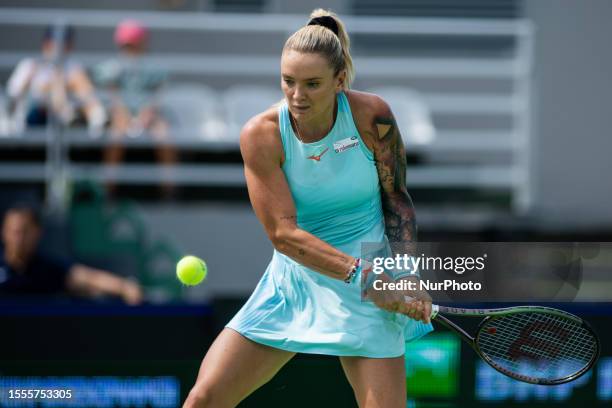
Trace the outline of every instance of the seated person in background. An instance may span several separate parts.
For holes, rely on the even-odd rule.
[[[52,27],[47,27],[44,33],[42,44],[42,56],[35,58],[29,58],[19,62],[9,79],[7,86],[7,92],[9,99],[9,115],[13,116],[16,128],[21,130],[23,122],[29,127],[36,126],[46,126],[51,112],[63,125],[69,125],[87,122],[91,136],[100,136],[107,117],[103,107],[96,97],[94,88],[84,68],[77,62],[69,56],[74,44],[74,30],[71,26],[65,28],[62,35]],[[61,41],[63,48],[61,52],[57,43],[57,39]],[[26,118],[18,118],[21,114]]]
[[[2,238],[4,245],[0,254],[0,295],[33,294],[50,295],[68,292],[77,295],[91,297],[106,295],[120,297],[127,304],[134,305],[142,302],[142,292],[140,286],[132,281],[115,275],[109,272],[92,268],[81,264],[48,256],[39,251],[38,246],[42,231],[39,218],[36,211],[32,207],[26,206],[14,206],[6,212],[2,228]]]
[[[120,142],[125,136],[137,137],[146,132],[159,144],[157,151],[158,160],[164,165],[164,172],[162,176],[162,187],[164,195],[172,196],[173,189],[168,176],[169,166],[176,162],[176,151],[168,142],[168,123],[162,116],[155,97],[167,78],[165,73],[146,65],[142,58],[146,51],[148,39],[148,30],[139,21],[127,20],[122,22],[117,26],[114,37],[115,42],[121,51],[118,57],[103,63],[95,69],[95,77],[97,82],[110,93],[110,133],[112,141],[105,153],[105,160],[107,164],[113,166],[121,162],[124,152],[123,147]],[[113,185],[109,185],[112,194]]]

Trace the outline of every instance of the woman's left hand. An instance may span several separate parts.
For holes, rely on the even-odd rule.
[[[400,312],[414,319],[427,324],[431,322],[432,306],[431,296],[424,290],[417,289],[415,290],[407,290],[403,292],[404,296],[404,303],[400,308]],[[399,280],[415,281],[414,287],[419,287],[418,281],[420,280],[415,276],[410,276]]]
[[[392,290],[376,290],[371,286],[366,289],[365,294],[367,298],[371,300],[380,308],[392,312],[404,314],[413,319],[425,323],[430,323],[431,317],[432,305],[431,298],[427,292],[416,290],[412,291]],[[376,278],[386,282],[391,282],[391,280],[387,275],[383,274]],[[408,280],[413,278],[404,278]]]

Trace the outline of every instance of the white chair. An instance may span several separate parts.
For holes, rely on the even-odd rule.
[[[9,98],[0,89],[0,137],[10,137],[14,138],[23,137],[25,126],[25,103],[19,103],[15,108],[13,115],[9,114]]]
[[[228,123],[228,130],[227,137],[232,140],[238,140],[240,131],[246,122],[253,116],[262,112],[282,100],[283,96],[280,90],[275,89],[272,87],[239,85],[230,88],[225,91],[223,97],[223,102]]]
[[[422,145],[431,143],[435,138],[435,129],[431,117],[430,109],[419,92],[409,88],[395,87],[378,87],[368,89],[368,91],[382,97],[389,104],[394,115],[405,145],[407,146],[414,144]]]
[[[0,90],[0,137],[9,136],[9,117],[7,109],[7,102],[4,95]]]
[[[222,111],[219,94],[211,88],[198,84],[184,84],[170,85],[160,91],[159,98],[159,104],[162,110],[170,124],[171,128],[178,137],[187,138],[195,138],[213,141],[220,140],[225,137],[226,128],[225,121],[222,116]]]

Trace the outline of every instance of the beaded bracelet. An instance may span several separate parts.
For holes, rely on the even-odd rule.
[[[358,270],[361,265],[361,258],[356,258],[354,263],[349,270],[344,280],[344,282],[348,284],[352,283],[353,280]]]

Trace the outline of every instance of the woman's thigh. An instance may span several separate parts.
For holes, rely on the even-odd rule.
[[[233,407],[255,390],[270,380],[295,354],[253,342],[232,329],[225,328],[210,347],[201,365],[198,377],[185,404],[185,407]]]
[[[406,375],[405,371],[404,356],[393,358],[340,357],[345,374],[353,389],[360,408],[405,408],[407,399],[406,392]]]

